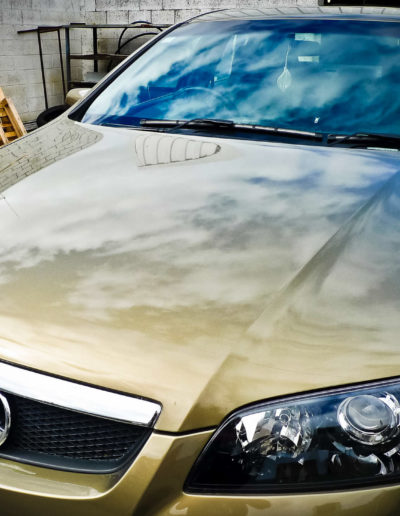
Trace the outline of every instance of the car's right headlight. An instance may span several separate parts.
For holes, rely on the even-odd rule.
[[[230,416],[215,433],[196,462],[185,485],[186,492],[243,494],[247,493],[294,492],[340,489],[400,480],[400,380],[372,384],[311,394],[263,403],[239,411]]]

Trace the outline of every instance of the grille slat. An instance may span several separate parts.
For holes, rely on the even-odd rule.
[[[105,469],[115,469],[134,457],[139,451],[150,434],[150,429],[139,426],[110,420],[76,412],[27,399],[16,395],[6,394],[11,410],[12,423],[10,433],[7,440],[0,449],[0,455],[7,456],[11,455],[22,461],[27,454],[31,459],[37,454],[48,464],[60,469],[69,469],[73,462],[79,463],[80,467],[89,471],[93,468],[98,470],[99,463]],[[61,467],[65,458],[65,468]]]

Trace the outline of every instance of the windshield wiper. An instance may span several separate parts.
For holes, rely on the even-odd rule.
[[[185,128],[189,128],[210,130],[221,129],[239,131],[245,131],[268,134],[278,136],[300,138],[319,140],[323,141],[323,133],[318,133],[299,130],[265,126],[261,125],[247,124],[242,124],[236,123],[231,120],[200,118],[188,120],[179,120],[143,119],[139,122],[142,127],[155,128],[170,128],[172,132],[177,129]]]
[[[388,134],[370,133],[357,132],[345,135],[341,134],[328,134],[327,141],[328,145],[351,144],[358,146],[369,146],[400,149],[400,136]]]
[[[185,127],[200,128],[230,128],[234,126],[234,122],[231,120],[220,119],[198,118],[186,120],[154,119],[142,119],[139,124],[143,127],[165,128],[171,130],[180,129]]]

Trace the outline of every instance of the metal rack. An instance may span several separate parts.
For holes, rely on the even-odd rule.
[[[46,109],[48,109],[48,100],[46,83],[44,67],[41,34],[51,32],[57,32],[59,52],[60,62],[60,67],[62,79],[63,92],[65,98],[66,92],[66,88],[65,84],[64,71],[62,56],[62,52],[60,31],[64,26],[39,26],[34,29],[27,29],[18,31],[18,34],[27,33],[31,33],[36,32],[38,41],[41,70],[42,79],[44,95]]]
[[[122,36],[127,29],[156,29],[160,31],[169,26],[167,25],[155,25],[146,22],[138,21],[130,24],[98,24],[94,25],[78,24],[71,24],[63,26],[65,31],[66,66],[66,78],[68,89],[77,86],[93,86],[93,83],[82,81],[71,81],[71,60],[90,60],[94,62],[93,67],[94,72],[98,72],[98,61],[103,60],[124,60],[129,54],[111,53],[98,53],[98,29],[123,29],[118,46],[120,49]],[[88,29],[92,30],[92,41],[93,53],[89,54],[71,54],[70,49],[70,29]],[[145,32],[135,36],[129,40],[146,35],[154,35],[158,33],[154,33]]]
[[[106,60],[110,61],[115,60],[119,61],[124,59],[129,55],[118,53],[128,42],[142,36],[158,34],[155,32],[145,32],[135,35],[126,42],[122,43],[122,37],[128,29],[149,29],[161,31],[170,26],[165,24],[159,24],[155,25],[151,23],[143,21],[136,21],[129,24],[96,24],[72,23],[67,25],[49,26],[41,26],[31,29],[18,30],[18,34],[29,33],[37,33],[44,97],[46,110],[49,108],[43,56],[41,34],[51,32],[57,32],[58,45],[60,61],[60,70],[64,96],[65,97],[67,91],[74,87],[91,87],[96,83],[92,81],[72,81],[71,74],[71,60],[88,60],[93,61],[93,71],[98,73],[98,61],[102,60]],[[88,54],[71,54],[70,32],[75,29],[87,29],[92,30],[92,53]],[[109,53],[98,53],[98,29],[123,29],[119,39],[117,52],[113,54]],[[66,69],[64,75],[64,70],[60,30],[64,30],[65,38],[65,63]]]

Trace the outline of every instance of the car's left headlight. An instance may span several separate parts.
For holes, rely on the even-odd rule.
[[[372,384],[311,394],[264,403],[235,412],[218,429],[197,460],[185,485],[185,492],[242,494],[246,493],[295,492],[351,488],[400,480],[400,380],[391,380]]]

